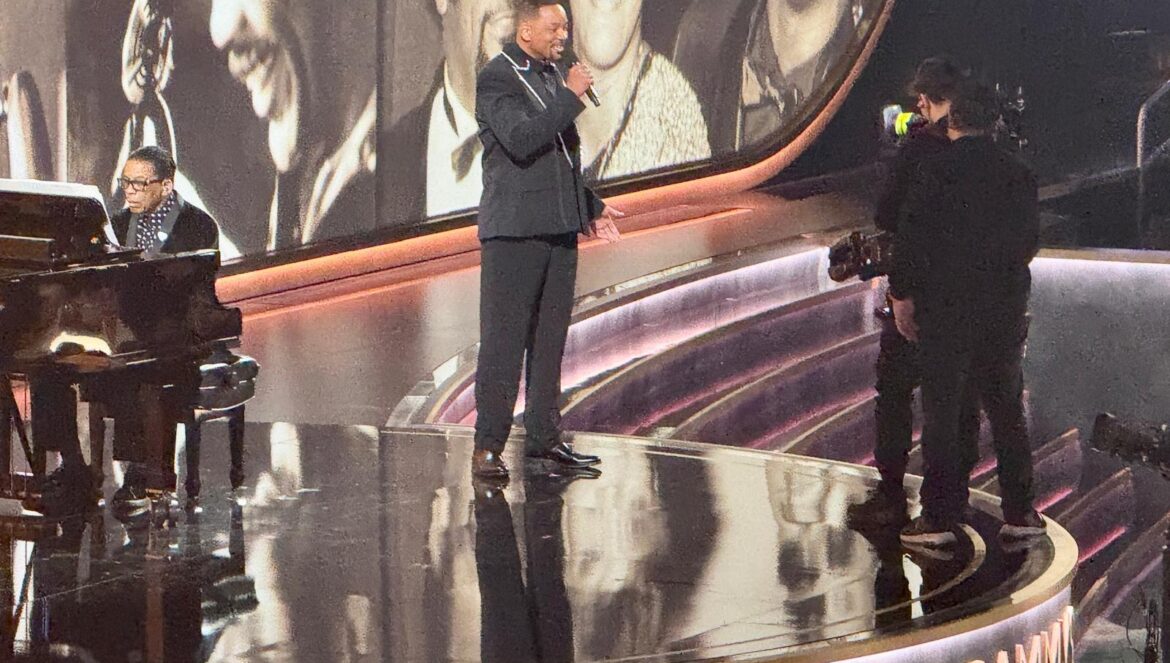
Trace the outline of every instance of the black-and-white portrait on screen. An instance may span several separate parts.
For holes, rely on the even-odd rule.
[[[179,169],[176,187],[184,197],[209,211],[221,224],[224,259],[369,232],[376,226],[373,201],[375,157],[375,0],[352,0],[341,10],[308,0],[192,0],[182,3],[149,0],[115,3],[92,0],[70,3],[67,20],[70,179],[110,186],[128,152],[145,144],[158,144],[174,152]],[[119,193],[111,189],[111,206],[119,205]]]
[[[212,0],[208,26],[213,43],[226,57],[226,65],[234,78],[247,89],[255,116],[267,124],[267,148],[276,174],[268,220],[267,246],[270,250],[373,230],[373,185],[376,156],[375,32],[377,5],[375,0],[349,0],[339,12],[337,4],[308,0]]]
[[[475,112],[475,74],[515,36],[515,0],[351,0],[338,4],[309,0],[79,0],[49,7],[34,0],[9,0],[1,9],[0,75],[9,91],[0,102],[0,174],[98,184],[116,209],[123,202],[114,182],[130,150],[155,143],[176,155],[176,188],[185,199],[207,210],[220,222],[225,260],[335,239],[360,240],[379,228],[410,228],[475,211],[483,185]],[[586,176],[602,185],[782,148],[795,129],[821,110],[853,65],[884,0],[563,0],[571,16],[575,55],[592,69],[602,106],[587,105],[578,118]],[[387,88],[378,106],[379,76]]]
[[[740,76],[741,83],[735,147],[740,150],[769,143],[788,123],[800,121],[802,115],[816,110],[844,78],[844,69],[850,67],[870,24],[881,6],[880,0],[758,0],[751,9]]]
[[[394,146],[394,159],[386,163],[384,174],[388,194],[394,202],[392,216],[418,221],[470,210],[478,206],[482,187],[481,148],[475,116],[475,79],[480,68],[501,51],[503,44],[512,39],[515,29],[514,0],[416,0],[421,3],[420,12],[431,15],[440,27],[440,43],[426,46],[441,49],[441,58],[431,77],[430,89],[421,101],[398,98],[394,102],[408,103],[412,108],[390,128],[387,144]]]
[[[583,160],[587,173],[593,181],[600,182],[707,159],[711,155],[707,126],[694,89],[668,57],[655,51],[643,38],[643,21],[654,21],[654,14],[643,14],[643,0],[571,0],[569,4],[574,25],[574,43],[577,55],[594,73],[596,91],[604,100],[600,107],[588,106],[576,121],[582,140]]]

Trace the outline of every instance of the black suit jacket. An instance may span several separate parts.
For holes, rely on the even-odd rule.
[[[582,232],[605,209],[602,201],[585,186],[581,170],[580,141],[574,122],[585,105],[561,82],[553,93],[546,89],[539,73],[542,63],[532,59],[515,43],[508,43],[504,50],[487,64],[477,77],[476,117],[483,146],[484,189],[479,210],[478,230],[480,240],[498,237],[523,237]]]
[[[218,226],[209,214],[178,197],[179,212],[173,227],[159,251],[164,254],[172,254],[190,251],[213,249],[218,251]],[[130,247],[134,246],[135,237],[130,237],[131,213],[128,208],[124,208],[113,216],[111,223],[117,239],[125,246]]]
[[[991,315],[1011,303],[1014,310],[1026,301],[1031,284],[1029,265],[1038,248],[1039,224],[1037,181],[1027,167],[985,137],[963,137],[949,148],[923,162],[911,186],[906,212],[899,225],[894,244],[894,266],[890,275],[891,290],[896,298],[912,297],[926,308],[958,310]]]

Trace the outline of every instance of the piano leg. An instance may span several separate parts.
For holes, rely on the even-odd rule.
[[[176,477],[174,472],[175,434],[178,418],[173,415],[166,406],[164,388],[158,385],[142,385],[140,393],[143,423],[146,445],[146,461],[149,468],[147,486],[148,491],[173,493],[176,489]]]
[[[196,506],[201,491],[200,470],[201,440],[201,424],[197,417],[192,416],[189,421],[184,423],[185,433],[186,478],[185,487],[188,507]]]
[[[245,476],[243,459],[245,419],[245,405],[242,404],[230,411],[228,420],[230,453],[230,478],[232,491],[239,489],[243,484]]]
[[[0,531],[0,570],[4,571],[3,580],[0,584],[0,632],[0,660],[11,660],[15,656],[14,648],[19,622],[15,614],[16,600],[14,591],[15,587],[15,558],[13,548],[15,542],[10,530],[3,527]]]
[[[88,422],[89,426],[90,452],[90,465],[95,493],[100,498],[104,485],[104,465],[106,426],[105,420],[106,414],[106,406],[98,402],[90,402]]]

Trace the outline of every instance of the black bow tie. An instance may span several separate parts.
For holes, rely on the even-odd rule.
[[[539,71],[542,80],[546,88],[551,94],[555,95],[559,80],[559,74],[555,64],[548,62],[544,62]]]

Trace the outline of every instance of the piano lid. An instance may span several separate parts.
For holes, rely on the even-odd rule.
[[[96,186],[72,183],[25,180],[0,179],[0,261],[9,260],[47,264],[84,262],[108,255],[112,246],[117,245],[101,195]]]

